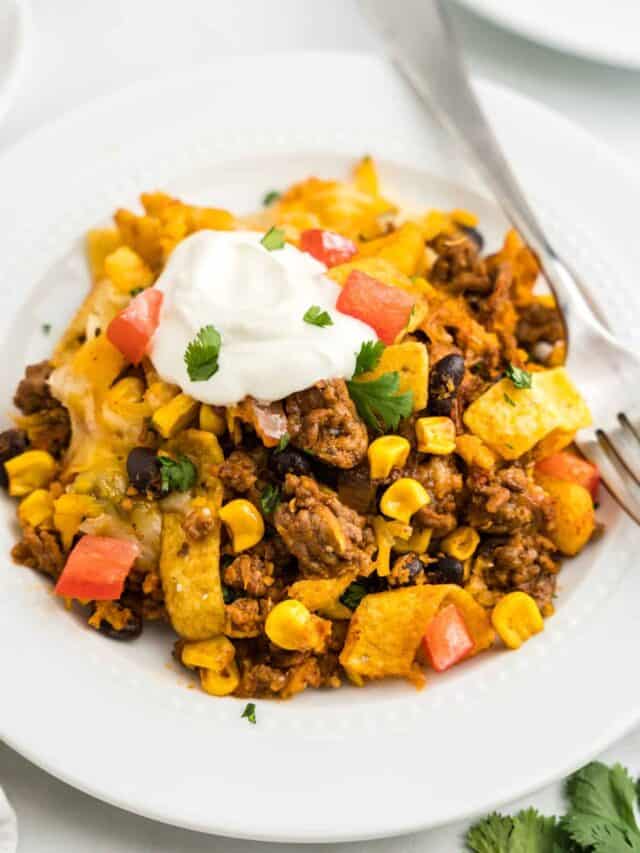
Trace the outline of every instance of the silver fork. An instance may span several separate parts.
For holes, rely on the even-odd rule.
[[[584,283],[551,246],[507,162],[471,87],[444,0],[406,0],[399,6],[386,0],[360,0],[361,7],[380,33],[395,64],[417,94],[435,113],[441,124],[458,139],[470,163],[489,188],[508,219],[538,256],[544,276],[553,291],[562,316],[568,343],[567,367],[587,401],[592,413],[594,426],[579,433],[577,444],[586,457],[599,466],[605,485],[624,510],[640,525],[640,357],[616,341],[603,325],[605,321]]]

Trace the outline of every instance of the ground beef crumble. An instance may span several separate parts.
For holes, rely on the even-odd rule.
[[[12,548],[12,556],[17,562],[38,570],[48,575],[54,579],[57,579],[64,566],[65,558],[57,533],[41,528],[35,528],[28,526],[23,529],[23,539]]]

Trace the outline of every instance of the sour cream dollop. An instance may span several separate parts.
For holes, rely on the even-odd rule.
[[[349,378],[353,375],[356,355],[364,341],[376,339],[376,332],[366,324],[335,309],[340,287],[324,275],[326,267],[311,256],[288,244],[281,249],[269,251],[260,244],[261,234],[248,231],[219,232],[203,230],[187,238],[176,247],[155,286],[164,294],[160,322],[151,344],[150,357],[163,380],[179,385],[185,393],[199,401],[215,405],[231,405],[249,395],[260,400],[273,401],[309,387],[320,379]],[[194,382],[189,379],[183,354],[201,328],[212,324],[222,337],[218,371],[208,380]],[[313,304],[329,313],[334,325],[321,327],[304,322],[303,316]]]

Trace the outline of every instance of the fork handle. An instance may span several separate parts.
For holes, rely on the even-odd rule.
[[[508,163],[471,87],[453,26],[445,7],[445,0],[408,0],[399,16],[398,29],[403,32],[388,33],[394,59],[419,95],[434,111],[441,124],[458,139],[470,162],[490,189],[506,216],[537,255],[543,274],[555,295],[567,336],[570,326],[572,342],[581,337],[580,331],[586,324],[593,335],[594,314],[604,328],[608,325],[597,303],[589,297],[588,288],[581,284],[577,276],[559,256],[549,242]],[[425,33],[429,34],[425,44]]]

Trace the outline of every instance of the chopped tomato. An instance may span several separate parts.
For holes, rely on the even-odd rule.
[[[107,537],[84,535],[71,552],[55,587],[55,593],[60,596],[85,600],[96,600],[100,601],[115,600],[121,596],[126,578],[140,552],[139,546],[134,542]]]
[[[107,328],[107,337],[116,348],[133,364],[138,364],[146,353],[150,341],[158,325],[163,297],[162,292],[151,287],[134,297],[131,301],[111,322]]]
[[[353,270],[349,275],[337,299],[336,306],[339,311],[363,321],[373,328],[380,339],[386,344],[393,344],[398,336],[407,326],[415,300],[413,296],[401,289],[384,284],[376,279],[358,270]]]
[[[310,254],[329,268],[349,261],[358,251],[357,246],[349,239],[335,232],[321,229],[310,229],[302,232],[300,239],[300,246],[301,250]]]
[[[452,604],[445,607],[432,619],[427,628],[423,641],[424,649],[433,668],[439,672],[446,670],[467,656],[474,649],[474,642],[457,607]]]
[[[536,470],[543,474],[562,480],[570,481],[579,484],[588,490],[595,500],[600,478],[600,473],[598,467],[574,453],[567,451],[561,451],[536,463]]]

